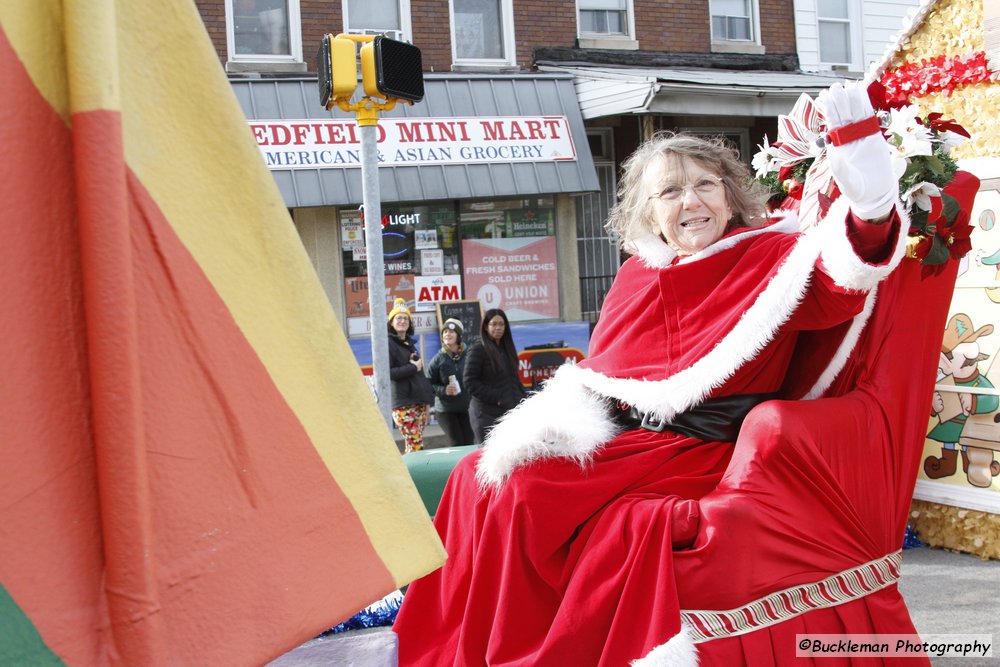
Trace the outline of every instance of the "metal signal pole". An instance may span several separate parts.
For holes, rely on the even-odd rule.
[[[391,396],[389,372],[388,335],[384,257],[381,224],[382,219],[378,170],[377,131],[377,110],[372,109],[373,121],[364,119],[360,110],[357,115],[361,138],[361,161],[365,241],[367,249],[367,271],[374,381],[377,403],[384,420],[391,427]]]
[[[319,69],[318,83],[321,103],[328,110],[335,106],[355,113],[361,136],[361,157],[364,219],[374,384],[378,407],[387,425],[392,429],[388,342],[388,330],[380,189],[378,174],[377,128],[379,111],[390,111],[400,100],[410,105],[423,99],[424,91],[420,50],[412,45],[389,39],[383,35],[371,36],[340,34],[336,36],[324,35],[317,57]],[[366,96],[352,105],[350,100],[358,86],[355,43],[361,43],[360,58],[363,87]],[[377,102],[371,97],[383,97],[385,102]]]

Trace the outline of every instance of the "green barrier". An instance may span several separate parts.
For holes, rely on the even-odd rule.
[[[415,484],[421,498],[429,515],[433,518],[442,495],[447,480],[451,472],[462,458],[477,449],[478,445],[463,446],[431,449],[418,451],[403,455],[403,459]]]

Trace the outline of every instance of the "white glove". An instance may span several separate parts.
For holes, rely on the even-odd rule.
[[[839,146],[827,143],[826,149],[833,178],[855,214],[862,219],[871,220],[883,217],[891,211],[899,195],[898,181],[893,169],[891,158],[891,148],[879,132]],[[874,116],[874,111],[862,82],[847,82],[843,84],[837,82],[827,90],[821,92],[816,102],[826,120],[827,129],[833,130]]]

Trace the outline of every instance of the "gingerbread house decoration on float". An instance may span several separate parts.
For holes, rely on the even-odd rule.
[[[988,558],[1000,558],[1000,225],[996,225],[1000,208],[1000,0],[925,0],[869,75],[884,84],[888,96],[936,112],[966,128],[972,138],[952,152],[960,167],[978,176],[982,183],[972,215],[972,250],[963,258],[943,340],[938,377],[910,521],[924,543],[969,552]]]

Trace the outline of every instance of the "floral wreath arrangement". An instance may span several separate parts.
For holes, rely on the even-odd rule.
[[[971,249],[970,235],[973,229],[966,219],[960,222],[958,202],[942,191],[952,180],[958,167],[950,155],[951,150],[969,138],[968,132],[953,120],[942,119],[940,112],[921,116],[917,105],[909,104],[897,86],[888,98],[886,87],[877,80],[868,85],[868,93],[883,133],[892,151],[892,163],[900,188],[900,197],[908,211],[910,219],[908,255],[917,259],[925,266],[939,266],[954,258],[960,258]],[[826,211],[839,194],[826,160],[827,129],[822,114],[808,95],[803,94],[788,115],[779,116],[777,141],[770,145],[766,138],[752,162],[759,182],[771,193],[770,205],[798,210],[803,227],[815,223]]]

